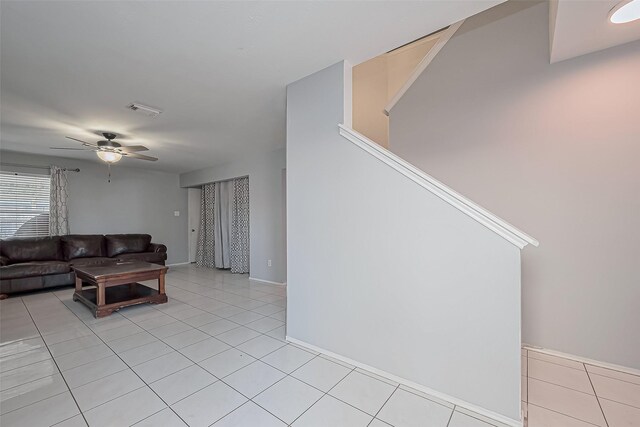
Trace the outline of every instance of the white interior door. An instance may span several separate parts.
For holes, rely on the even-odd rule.
[[[189,218],[188,222],[189,230],[189,262],[196,262],[196,255],[198,236],[200,224],[201,213],[200,209],[201,193],[201,188],[188,188],[188,214]]]

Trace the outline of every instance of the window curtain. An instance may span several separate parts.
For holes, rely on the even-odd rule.
[[[202,185],[201,200],[201,211],[200,228],[198,236],[198,241],[196,251],[196,265],[204,267],[215,268],[215,262],[214,217],[215,195],[215,183]]]
[[[233,213],[231,200],[233,199],[233,192],[234,188],[232,180],[215,183],[216,203],[214,207],[215,223],[215,229],[214,236],[216,249],[215,258],[215,264],[217,268],[229,269],[231,266],[230,257],[231,259],[231,228]]]
[[[49,224],[49,233],[53,236],[69,234],[68,211],[68,206],[67,202],[68,196],[68,183],[66,171],[58,166],[50,166],[50,201]]]
[[[202,189],[201,212],[201,222],[196,255],[196,264],[200,266],[230,269],[232,273],[249,273],[249,181],[248,177],[238,179],[213,183],[204,185]]]
[[[232,207],[231,242],[230,267],[232,273],[245,273],[249,272],[249,178],[245,177],[233,180],[234,192]]]

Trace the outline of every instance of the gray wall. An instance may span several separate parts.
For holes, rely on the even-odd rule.
[[[539,239],[540,246],[523,252],[523,342],[606,362],[640,369],[640,335],[636,330],[640,322],[640,123],[640,41],[550,65],[548,47],[548,12],[546,3],[508,2],[468,19],[391,112],[390,150]]]
[[[52,164],[72,168],[81,168],[80,173],[68,172],[69,190],[69,217],[71,233],[84,234],[135,233],[146,233],[152,235],[152,241],[165,244],[168,248],[168,263],[188,262],[187,223],[187,190],[179,187],[179,175],[122,166],[124,161],[112,167],[112,180],[108,182],[107,165],[94,162],[48,156],[2,151],[0,157],[1,162],[48,166]],[[48,173],[39,169],[30,169],[2,166],[2,170],[36,173]],[[174,217],[174,211],[180,211],[180,217]]]
[[[250,277],[280,283],[286,282],[284,222],[282,176],[285,166],[285,149],[280,149],[240,161],[181,174],[180,182],[183,187],[193,187],[212,182],[249,175],[250,196]],[[268,266],[268,259],[272,259],[272,267]]]
[[[520,418],[520,249],[339,135],[337,125],[343,121],[344,64],[340,63],[287,86],[287,188],[288,292],[287,333],[290,337],[394,375],[423,388],[427,388],[515,420]]]

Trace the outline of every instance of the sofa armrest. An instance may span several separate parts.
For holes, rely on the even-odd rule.
[[[0,256],[0,266],[6,266],[10,263],[8,258],[4,256]]]
[[[149,246],[148,251],[151,252],[159,252],[166,253],[167,251],[167,247],[163,244],[150,243]]]

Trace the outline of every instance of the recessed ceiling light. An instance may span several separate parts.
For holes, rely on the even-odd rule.
[[[640,0],[624,0],[617,5],[610,11],[609,15],[609,19],[612,23],[617,24],[621,24],[631,22],[640,19]]]

